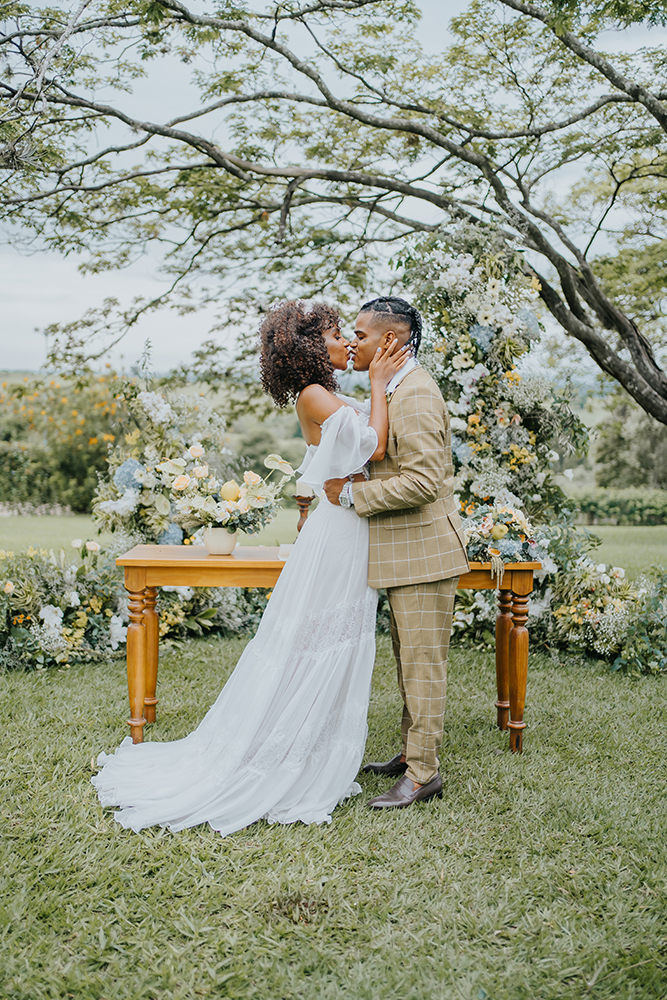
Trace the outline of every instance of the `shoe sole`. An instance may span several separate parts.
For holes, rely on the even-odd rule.
[[[401,776],[406,773],[407,768],[399,770],[381,770],[374,768],[369,765],[363,767],[363,773],[372,773],[380,776],[397,777]]]
[[[368,807],[375,811],[381,811],[385,809],[400,808],[406,808],[412,805],[428,802],[435,798],[442,800],[443,794],[442,789],[441,791],[435,792],[423,798],[418,799],[411,803],[395,804],[390,804],[378,806],[374,806],[369,801]]]

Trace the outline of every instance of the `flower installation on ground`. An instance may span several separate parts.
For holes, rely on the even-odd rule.
[[[531,640],[587,652],[612,661],[617,668],[653,671],[667,669],[667,637],[660,640],[661,653],[649,657],[639,651],[638,630],[651,630],[659,608],[667,610],[666,574],[645,577],[633,588],[624,579],[624,570],[597,563],[590,555],[600,540],[574,527],[574,506],[555,482],[551,464],[563,453],[584,452],[588,445],[587,429],[570,408],[568,385],[556,388],[530,357],[530,350],[539,342],[541,327],[535,312],[539,286],[520,248],[509,249],[504,239],[491,228],[463,222],[417,240],[402,260],[405,282],[429,326],[420,358],[436,379],[449,407],[456,489],[460,498],[470,560],[491,562],[499,576],[505,562],[538,561],[543,564],[531,605]],[[459,592],[454,624],[460,638],[491,645],[496,614],[495,597],[487,592]]]

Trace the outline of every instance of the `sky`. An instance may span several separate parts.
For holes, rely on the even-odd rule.
[[[46,340],[42,331],[49,324],[71,322],[110,296],[128,304],[136,297],[154,297],[164,290],[164,281],[158,274],[157,259],[146,255],[125,269],[97,275],[82,275],[77,269],[77,256],[64,257],[54,252],[21,253],[0,235],[0,369],[37,371],[43,364],[46,356]],[[163,372],[184,361],[201,342],[208,338],[214,311],[205,309],[182,318],[166,309],[141,319],[110,356],[113,363],[129,366],[138,359],[148,338],[151,342],[152,368]],[[196,106],[189,83],[189,70],[175,59],[154,64],[150,71],[150,85],[138,86],[135,98],[124,97],[148,119],[165,120],[185,108]],[[423,18],[419,28],[420,41],[427,51],[440,51],[448,43],[447,21],[468,7],[468,0],[422,0]],[[620,41],[620,47],[632,48],[646,40],[644,28],[632,28]],[[657,39],[652,31],[651,43]]]

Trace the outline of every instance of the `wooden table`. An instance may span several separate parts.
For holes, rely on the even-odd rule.
[[[143,727],[156,719],[159,630],[159,621],[156,605],[159,586],[202,586],[274,587],[284,564],[278,557],[279,548],[261,547],[237,547],[231,556],[209,556],[203,546],[139,545],[117,559],[117,565],[124,567],[126,589],[129,595],[129,623],[127,635],[127,668],[130,715],[128,722],[134,743],[143,742]],[[497,725],[510,733],[510,750],[521,753],[528,663],[528,635],[527,626],[529,597],[533,589],[533,572],[541,568],[541,563],[506,564],[502,587],[498,592],[499,609],[496,626]],[[490,564],[472,563],[470,572],[460,577],[459,588],[497,590],[497,580],[491,578]]]

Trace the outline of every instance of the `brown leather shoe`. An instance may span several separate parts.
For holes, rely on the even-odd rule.
[[[415,789],[413,781],[405,775],[399,779],[389,791],[369,801],[368,806],[373,809],[398,808],[404,808],[420,801],[426,801],[434,797],[442,798],[442,779],[438,772],[427,784],[419,786]]]
[[[404,774],[407,769],[407,762],[401,759],[402,753],[399,753],[389,761],[380,763],[376,762],[366,764],[363,768],[364,773],[373,773],[388,776],[398,776]]]

